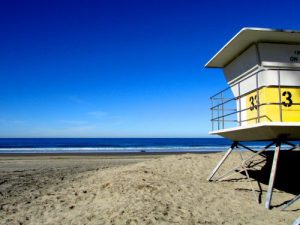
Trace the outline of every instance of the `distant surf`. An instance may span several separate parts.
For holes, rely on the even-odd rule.
[[[189,152],[217,152],[227,150],[232,141],[222,138],[0,138],[0,154],[21,153],[21,154],[32,153],[90,153],[137,153],[141,152],[154,153]],[[257,150],[266,144],[262,142],[250,142],[250,147]]]

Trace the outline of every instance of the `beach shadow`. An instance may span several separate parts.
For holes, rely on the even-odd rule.
[[[275,189],[296,195],[300,194],[299,170],[300,155],[300,151],[287,151],[284,150],[280,151],[276,176],[274,186]],[[274,151],[265,152],[266,159],[265,163],[260,170],[248,170],[249,176],[259,182],[268,185],[272,166]],[[242,172],[244,175],[246,173]]]

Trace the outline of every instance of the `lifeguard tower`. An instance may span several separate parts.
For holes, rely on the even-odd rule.
[[[222,68],[229,87],[222,91],[211,97],[212,127],[210,134],[220,135],[233,141],[231,146],[208,178],[209,181],[223,179],[232,172],[237,170],[245,172],[248,177],[247,169],[252,159],[259,155],[263,157],[266,150],[275,145],[273,160],[265,206],[269,210],[271,202],[274,182],[280,150],[282,144],[291,146],[290,150],[295,150],[298,146],[291,141],[300,140],[300,31],[263,29],[259,28],[244,28],[233,37],[205,66],[207,68]],[[217,171],[233,150],[239,148],[244,148],[253,152],[254,154],[242,160],[241,164],[219,177],[213,179]],[[270,141],[270,144],[260,150],[254,150],[240,143],[242,141]],[[286,205],[286,207],[299,198],[298,196]]]

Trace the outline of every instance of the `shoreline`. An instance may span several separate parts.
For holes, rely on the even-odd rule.
[[[218,151],[205,151],[193,152],[195,151],[187,152],[177,152],[179,151],[173,152],[139,152],[113,153],[62,153],[56,153],[58,152],[52,153],[0,153],[0,160],[2,156],[3,157],[30,157],[39,156],[37,157],[44,156],[48,156],[46,157],[52,156],[54,157],[59,156],[97,156],[101,157],[122,156],[128,156],[132,157],[137,156],[144,156],[148,157],[155,156],[172,155],[193,154],[213,154],[222,152],[224,152],[220,150]]]

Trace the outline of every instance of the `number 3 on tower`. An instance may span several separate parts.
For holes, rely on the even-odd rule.
[[[293,103],[292,99],[292,95],[291,92],[287,91],[284,91],[282,95],[282,96],[286,97],[285,101],[282,101],[283,106],[287,107],[291,107]],[[289,102],[286,102],[287,101]]]

